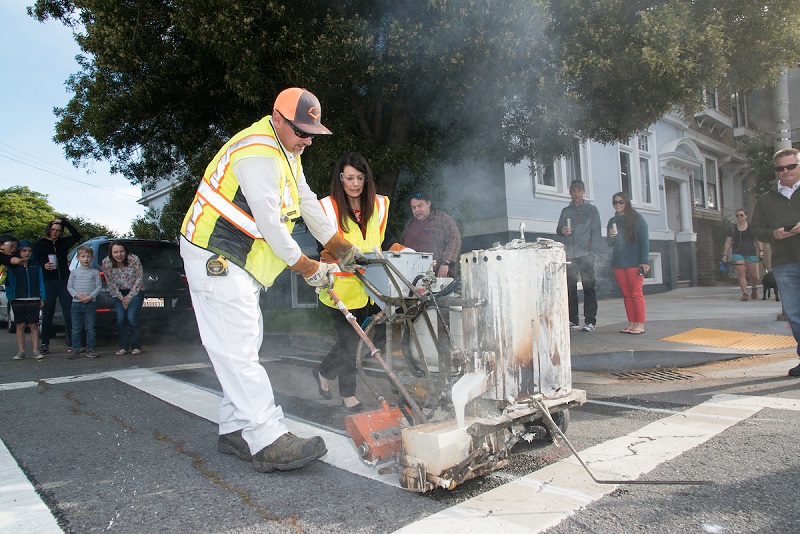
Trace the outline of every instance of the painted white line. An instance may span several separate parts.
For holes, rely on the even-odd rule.
[[[615,490],[617,485],[596,485],[574,457],[569,457],[514,481],[489,491],[396,531],[403,534],[457,531],[461,533],[501,532],[505,534],[541,532],[558,524],[581,509]],[[625,436],[596,445],[579,453],[598,479],[634,480],[658,466],[701,444],[746,418],[750,417],[767,405],[794,408],[795,400],[729,395],[719,395],[697,406],[655,422]]]
[[[49,384],[60,384],[87,381],[105,379],[110,378],[109,373],[104,372],[79,375],[73,375],[61,377],[44,378],[38,381],[29,381],[0,384],[0,392],[5,391],[39,387],[42,383]],[[149,368],[152,372],[166,372],[207,368],[211,367],[211,363],[191,363]]]
[[[63,533],[62,529],[58,525],[47,506],[41,499],[2,441],[0,441],[0,532],[20,534]]]
[[[136,388],[177,407],[218,424],[218,413],[220,396],[187,383],[175,380],[147,369],[136,369],[106,373],[111,377]],[[399,488],[399,478],[397,474],[379,475],[376,469],[365,465],[359,458],[352,440],[348,437],[305,423],[286,418],[284,422],[291,432],[301,437],[320,435],[325,441],[328,451],[321,461],[343,470]]]

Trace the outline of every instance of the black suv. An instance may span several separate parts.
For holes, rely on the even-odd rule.
[[[111,239],[107,237],[98,237],[85,242],[78,246],[86,246],[92,249],[94,256],[91,266],[100,271],[103,288],[97,296],[97,326],[98,334],[112,331],[116,321],[116,310],[105,280],[102,263],[103,259],[108,256],[111,241],[122,241],[130,253],[138,256],[143,266],[144,290],[145,297],[140,315],[141,327],[176,328],[175,334],[186,335],[197,329],[183,266],[178,244],[166,241],[135,239]],[[78,267],[77,247],[68,255],[70,272]],[[57,312],[54,318],[54,324],[63,328],[63,318],[57,305]]]

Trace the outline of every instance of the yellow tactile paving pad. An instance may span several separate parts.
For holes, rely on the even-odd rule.
[[[662,340],[681,343],[746,350],[764,350],[793,348],[797,345],[793,336],[763,334],[702,328],[696,328],[683,333],[663,338]]]

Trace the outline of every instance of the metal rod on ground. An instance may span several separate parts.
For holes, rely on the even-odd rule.
[[[348,321],[353,327],[359,336],[370,349],[371,353],[384,369],[392,382],[398,389],[400,393],[408,403],[412,410],[413,416],[417,424],[424,422],[426,419],[417,403],[413,399],[392,370],[384,361],[380,354],[380,352],[364,332],[353,315],[342,302],[330,286],[328,292],[331,298],[338,308],[345,316]]]
[[[532,400],[542,414],[544,423],[552,433],[557,433],[565,442],[573,454],[591,477],[595,483],[600,484],[630,485],[633,484],[658,485],[711,485],[714,481],[704,480],[677,480],[673,481],[663,480],[604,480],[596,478],[581,458],[576,450],[571,444],[563,432],[553,420],[548,409],[543,404],[540,399],[534,397]]]

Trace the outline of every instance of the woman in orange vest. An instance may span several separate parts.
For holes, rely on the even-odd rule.
[[[387,228],[389,201],[388,197],[376,194],[376,183],[366,159],[358,153],[346,153],[337,162],[333,172],[330,195],[319,201],[329,219],[336,226],[337,232],[360,250],[371,251],[376,246],[383,250],[403,250],[392,231]],[[359,338],[352,326],[334,304],[324,289],[319,296],[321,302],[328,306],[338,339],[321,364],[312,371],[318,386],[319,394],[325,399],[331,399],[330,382],[338,378],[339,392],[343,399],[342,406],[350,412],[360,412],[363,407],[356,397],[356,354]],[[362,282],[351,273],[337,272],[335,276],[334,291],[360,324],[369,316],[377,311],[377,307],[368,296]],[[321,262],[335,263],[334,256],[325,249],[321,250]]]

